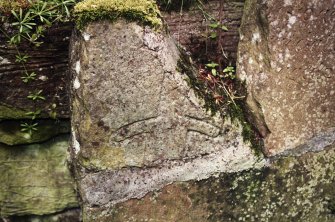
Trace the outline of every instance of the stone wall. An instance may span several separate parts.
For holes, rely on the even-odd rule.
[[[231,122],[229,118],[224,119],[218,115],[213,115],[203,108],[203,101],[197,98],[185,79],[190,78],[185,73],[178,71],[178,65],[181,61],[181,54],[172,39],[161,30],[160,33],[149,28],[120,20],[113,23],[106,21],[89,24],[84,30],[76,32],[72,37],[70,66],[72,75],[72,161],[76,169],[80,194],[83,200],[84,218],[88,217],[88,212],[95,210],[102,212],[117,203],[124,202],[130,199],[144,197],[148,192],[158,190],[169,184],[178,181],[200,180],[215,176],[222,172],[234,172],[263,166],[265,163],[262,157],[255,154],[250,143],[243,140],[239,121]],[[187,65],[192,76],[196,72],[191,63]]]
[[[76,189],[78,187],[84,221],[182,221],[221,221],[297,221],[310,222],[335,220],[334,166],[334,117],[333,112],[334,70],[332,66],[334,35],[334,0],[328,0],[321,3],[314,1],[274,1],[246,0],[243,13],[244,0],[207,1],[203,8],[216,18],[220,17],[229,30],[223,33],[223,45],[231,63],[237,60],[238,77],[245,82],[247,93],[245,113],[264,139],[264,156],[256,152],[252,144],[243,137],[241,122],[204,110],[204,100],[197,97],[199,88],[190,86],[190,78],[197,76],[197,70],[188,55],[197,63],[206,63],[221,53],[215,42],[207,38],[209,21],[195,4],[189,10],[162,12],[170,35],[163,30],[158,31],[134,22],[129,23],[121,19],[113,23],[106,21],[91,22],[84,30],[74,30],[71,39],[69,71],[67,67],[69,61],[68,50],[71,26],[53,27],[48,33],[46,45],[39,49],[21,46],[32,58],[28,64],[29,70],[40,72],[40,78],[29,87],[20,80],[22,68],[14,63],[16,52],[5,44],[4,39],[0,37],[0,92],[0,175],[0,221],[9,222],[34,221],[80,221]],[[42,102],[36,105],[44,110],[39,120],[39,132],[31,135],[20,131],[20,125],[26,114],[33,106],[26,97],[30,91],[40,87],[46,93],[48,103]],[[56,104],[57,121],[50,119],[50,100]],[[69,107],[67,88],[71,89],[71,113]],[[67,151],[69,145],[68,137],[72,131],[70,155]],[[74,175],[70,173],[66,160],[70,161]],[[240,37],[238,30],[241,22]]]
[[[321,126],[332,124],[331,114],[322,116],[327,121],[316,127],[324,137],[316,137],[308,144],[308,148],[273,142],[276,146],[283,147],[276,152],[269,145],[267,136],[275,134],[269,124],[258,124],[269,116],[282,114],[275,111],[267,113],[262,104],[269,101],[255,95],[256,90],[279,89],[288,93],[288,85],[269,81],[272,85],[254,86],[257,82],[247,76],[268,75],[255,72],[259,69],[271,67],[275,61],[271,62],[268,42],[271,36],[284,29],[271,30],[268,23],[272,17],[280,16],[282,11],[271,8],[278,3],[270,1],[262,3],[255,0],[248,0],[246,4],[241,29],[241,41],[238,66],[240,79],[246,79],[246,86],[249,93],[246,101],[249,106],[246,112],[265,140],[264,152],[272,158],[257,156],[249,142],[243,139],[240,122],[230,122],[228,117],[213,115],[203,108],[204,101],[196,95],[198,89],[187,84],[191,78],[197,75],[197,71],[183,51],[162,30],[158,32],[135,23],[128,23],[121,19],[113,23],[106,21],[93,22],[73,35],[71,47],[72,105],[72,159],[78,180],[79,192],[82,198],[83,216],[84,221],[266,221],[334,221],[333,179],[334,159],[333,132]],[[274,108],[277,104],[281,110],[286,110],[285,101],[293,98],[279,92],[276,98],[274,93],[267,107]],[[333,85],[331,79],[321,87],[312,88],[318,92],[325,90],[330,93]],[[275,156],[281,151],[292,148],[296,150],[284,153],[290,157]],[[178,40],[186,45],[194,32]],[[319,100],[320,104],[332,107],[331,100]],[[304,99],[304,105],[312,108],[314,103]],[[264,64],[254,65],[254,59],[264,60]],[[291,138],[289,134],[279,135],[288,142]],[[249,102],[251,96],[256,96],[255,106]],[[177,36],[177,29],[171,25],[173,36]],[[180,33],[186,32],[187,20],[186,25],[180,27]],[[317,130],[306,124],[306,130]],[[297,113],[291,113],[293,117],[301,118]],[[255,107],[265,113],[254,112]],[[277,75],[282,82],[287,79]],[[305,125],[299,125],[299,129],[304,129]],[[305,94],[305,87],[299,91]],[[292,109],[300,107],[295,103]],[[287,119],[280,118],[279,123]],[[322,43],[327,44],[327,37]],[[272,94],[265,94],[267,99]],[[319,7],[313,4],[308,7]],[[299,37],[292,34],[292,38]]]
[[[104,222],[112,221],[119,222],[127,221],[131,222],[144,221],[152,221],[156,222],[163,221],[202,222],[243,221],[257,221],[261,222],[284,221],[311,222],[323,221],[328,222],[335,220],[334,207],[334,173],[335,161],[334,145],[321,152],[305,154],[299,157],[286,157],[272,162],[270,166],[258,170],[254,169],[237,173],[222,174],[217,178],[213,177],[207,180],[183,182],[176,182],[161,189],[150,193],[141,199],[134,199],[117,205],[102,216],[98,208],[89,211],[87,221],[97,220]]]
[[[35,220],[50,220],[57,216],[37,216],[37,214],[48,214],[77,206],[74,197],[72,181],[68,178],[69,174],[65,160],[67,159],[66,150],[67,146],[64,137],[58,135],[65,135],[70,132],[69,116],[70,110],[67,90],[69,86],[67,81],[68,51],[69,39],[73,24],[64,24],[52,27],[47,32],[42,47],[32,47],[28,45],[20,45],[20,51],[30,56],[26,67],[29,72],[36,72],[38,79],[28,84],[24,83],[21,78],[24,68],[15,61],[16,49],[7,45],[7,39],[0,33],[0,40],[0,94],[0,152],[4,153],[2,162],[4,166],[0,168],[0,173],[5,175],[1,192],[2,198],[0,202],[0,216],[6,221]],[[170,27],[171,33],[190,51],[195,54],[197,50],[201,51],[210,45],[212,50],[215,46],[202,36],[208,26],[209,21],[204,22],[202,16],[194,5],[190,10],[184,10],[182,17],[179,12],[163,13],[163,16]],[[235,59],[238,36],[237,28],[242,14],[243,2],[238,1],[234,3],[224,4],[225,20],[230,31],[224,34],[226,40],[224,46],[226,51]],[[38,124],[38,131],[30,135],[26,132],[21,131],[21,125],[27,117],[25,113],[34,109],[42,109],[41,117],[36,120]],[[42,91],[47,100],[39,101],[35,104],[26,98],[29,94],[37,89]],[[205,4],[205,9],[214,16],[218,16],[219,7],[219,1],[211,1]],[[24,198],[20,199],[18,195],[9,198],[12,192],[24,193],[27,197],[32,199],[34,203],[30,204]],[[19,170],[16,165],[10,165],[11,161],[26,166],[16,178],[14,172]],[[55,201],[54,192],[64,193],[63,201]],[[193,33],[189,35],[185,25],[192,25]],[[195,121],[198,129],[203,123],[190,119],[185,122]],[[26,173],[25,169],[33,168],[35,173]],[[241,137],[230,142],[232,145],[234,141],[240,143]],[[40,197],[42,192],[50,196]],[[45,162],[50,162],[45,171]],[[39,186],[43,186],[44,191],[39,191]],[[14,216],[30,214],[34,216]],[[57,146],[57,154],[53,157],[55,150]],[[61,146],[57,141],[62,138]],[[51,119],[56,114],[57,120]],[[27,183],[32,183],[27,190]],[[231,132],[229,138],[235,135]],[[99,156],[95,162],[100,162]],[[13,186],[18,188],[7,189]],[[64,180],[58,178],[64,176]],[[55,179],[59,180],[56,185]],[[34,156],[29,155],[34,152]],[[53,175],[57,171],[57,176]]]
[[[20,45],[20,52],[28,55],[29,59],[26,65],[27,72],[34,72],[38,75],[36,79],[28,84],[21,81],[25,70],[23,66],[15,62],[17,53],[15,47],[9,46],[6,39],[1,31],[0,38],[0,176],[0,221],[55,221],[57,217],[61,221],[68,216],[56,216],[56,214],[65,210],[79,207],[75,183],[68,167],[68,152],[70,127],[69,116],[69,97],[67,92],[68,48],[71,31],[73,26],[67,23],[61,26],[55,26],[49,29],[45,35],[44,44],[38,48],[27,45]],[[41,109],[41,114],[35,121],[38,125],[37,130],[30,133],[23,131],[21,124],[31,121],[25,112]],[[26,97],[35,90],[42,90],[42,95],[47,99],[34,102]],[[76,213],[76,220],[71,219],[70,221],[79,221],[80,217]],[[8,27],[8,24],[1,24],[1,28]],[[42,215],[54,214],[49,217]],[[33,215],[31,220],[28,215]]]

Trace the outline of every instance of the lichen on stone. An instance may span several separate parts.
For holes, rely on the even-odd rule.
[[[81,29],[90,22],[101,20],[109,20],[114,21],[120,18],[123,18],[130,21],[137,21],[141,23],[149,25],[153,27],[157,28],[161,27],[162,23],[160,18],[160,13],[155,1],[151,0],[139,0],[135,1],[131,0],[86,0],[77,4],[74,9],[74,15],[76,19],[77,28]]]
[[[316,153],[310,152],[298,157],[284,157],[280,159],[273,159],[270,166],[259,169],[231,173],[222,173],[218,178],[214,177],[204,180],[173,183],[158,191],[151,192],[141,199],[134,199],[115,205],[112,210],[107,209],[103,214],[95,208],[91,208],[88,221],[98,220],[103,221],[173,221],[188,222],[251,221],[263,222],[278,221],[317,222],[330,222],[335,220],[334,209],[334,160],[335,154],[333,145],[322,151]]]

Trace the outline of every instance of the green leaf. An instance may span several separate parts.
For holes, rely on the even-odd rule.
[[[20,63],[24,63],[28,61],[26,60],[30,57],[27,55],[16,55],[16,58],[15,62]]]
[[[30,93],[27,97],[27,98],[32,100],[34,101],[39,100],[43,100],[47,99],[45,97],[41,95],[42,91],[43,90],[39,90],[39,91],[34,93]]]
[[[235,72],[234,67],[231,66],[227,66],[223,71],[224,73],[231,72]]]
[[[228,28],[226,26],[222,25],[221,28],[222,30],[227,31],[228,31]]]
[[[219,64],[212,62],[208,64],[206,64],[206,67],[210,68],[214,68],[218,66],[219,66]]]
[[[217,33],[216,32],[212,32],[212,34],[211,32],[209,37],[213,39],[215,39],[217,37]]]
[[[220,24],[217,22],[209,24],[209,27],[214,29],[218,27],[219,27]]]
[[[212,69],[211,72],[214,77],[215,75],[216,77],[217,73],[216,69]]]
[[[17,13],[13,10],[11,10],[11,12],[16,19],[19,20],[20,20],[20,19]]]

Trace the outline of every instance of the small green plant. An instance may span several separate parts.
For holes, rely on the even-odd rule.
[[[28,43],[38,48],[44,42],[40,39],[44,36],[45,30],[57,22],[64,22],[69,20],[71,7],[76,3],[76,0],[29,0],[22,2],[10,1],[6,0],[2,3],[0,3],[0,19],[2,22],[0,25],[0,30],[8,40],[8,43],[13,46],[17,53],[15,60],[16,63],[20,63],[24,70],[21,77],[22,81],[27,84],[36,79],[37,73],[33,71],[28,71],[25,64],[28,62],[30,57],[24,53],[20,52],[18,45],[22,43]],[[47,100],[42,94],[43,90],[37,90],[34,92],[30,92],[27,98],[34,102],[34,110],[27,112],[26,116],[31,119],[30,123],[25,122],[21,124],[21,131],[27,132],[30,134],[37,130],[37,123],[33,121],[43,112],[39,109],[36,109],[36,102],[40,100]],[[54,104],[50,107],[54,107],[51,112],[53,117],[56,117],[56,113]],[[4,25],[5,23],[10,25]]]
[[[21,78],[24,83],[28,83],[33,80],[35,80],[36,74],[35,72],[30,72],[32,73],[25,72],[24,76],[21,77]]]
[[[38,123],[22,123],[21,126],[21,130],[22,132],[26,132],[30,135],[34,134],[33,133],[33,131],[37,131],[38,129],[37,130]]]
[[[217,38],[219,34],[218,35],[218,30],[228,31],[228,28],[224,25],[217,21],[216,21],[214,22],[213,22],[208,25],[210,29],[209,38],[214,39],[216,39]]]
[[[29,11],[25,14],[23,14],[23,11],[21,7],[19,10],[19,13],[17,13],[13,10],[11,11],[14,16],[15,17],[17,21],[12,23],[12,24],[14,27],[16,26],[21,34],[24,30],[31,29],[37,24],[33,22],[32,23],[33,17],[29,15],[31,12]]]
[[[225,74],[224,77],[232,79],[235,79],[236,75],[235,77],[235,68],[232,66],[226,66],[228,67],[224,68],[222,72]]]
[[[31,117],[32,120],[34,120],[41,114],[41,110],[37,110],[35,111],[31,111],[26,113],[26,117],[27,116]]]
[[[208,64],[206,64],[206,67],[210,68],[211,70],[212,75],[215,76],[217,75],[217,70],[216,69],[219,65],[219,64],[212,62]]]
[[[26,63],[28,60],[29,56],[28,55],[24,55],[19,54],[15,56],[17,57],[16,58],[15,62],[18,63]]]
[[[228,31],[228,28],[224,25],[216,21],[210,24],[209,25],[210,28],[215,29],[220,28],[225,31]]]
[[[43,90],[38,90],[40,91],[36,91],[33,93],[29,92],[31,93],[27,96],[27,98],[32,100],[34,101],[41,100],[45,100],[45,97],[41,95],[42,91]]]
[[[236,106],[235,100],[244,98],[245,97],[238,96],[236,91],[234,89],[234,84],[233,80],[235,79],[235,70],[233,66],[228,66],[221,71],[219,69],[219,64],[212,62],[205,65],[205,69],[200,69],[199,78],[204,84],[206,91],[210,97],[214,98],[216,105],[222,105],[229,106],[230,103]]]
[[[44,31],[53,24],[60,21],[64,22],[69,20],[70,16],[70,7],[75,4],[76,0],[38,0],[34,1],[32,0],[28,0],[30,6],[26,11],[20,8],[18,12],[12,10],[11,26],[14,28],[14,35],[9,39],[10,44],[15,45],[19,44],[22,40],[26,40],[31,43],[38,46],[42,43],[37,41],[42,36]]]

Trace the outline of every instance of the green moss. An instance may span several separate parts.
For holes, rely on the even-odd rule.
[[[3,119],[21,119],[26,117],[26,111],[20,109],[14,108],[16,107],[11,107],[3,105],[0,105],[0,120]]]
[[[228,117],[234,122],[242,125],[242,135],[245,142],[250,142],[254,151],[256,156],[261,156],[263,147],[262,141],[258,138],[258,134],[256,130],[254,130],[250,123],[247,121],[246,114],[243,110],[244,105],[244,101],[235,101],[235,104],[230,102],[224,105],[219,105],[215,102],[215,98],[209,93],[207,93],[208,90],[204,83],[197,78],[193,73],[197,73],[192,66],[190,59],[185,53],[181,53],[181,58],[178,62],[178,71],[186,74],[187,76],[186,80],[191,88],[193,89],[198,97],[204,101],[204,108],[208,111],[213,115],[219,112],[223,118]],[[235,85],[238,89],[237,90],[240,94],[245,95],[245,85],[237,80],[236,81]],[[221,95],[227,96],[222,91]],[[182,52],[182,48],[180,51]]]
[[[79,155],[79,164],[87,169],[94,170],[119,169],[126,166],[125,158],[124,156],[124,152],[125,152],[123,148],[113,147],[95,147],[90,156],[89,158],[82,156],[84,155]]]
[[[258,156],[262,156],[263,144],[260,138],[258,138],[258,134],[256,130],[254,130],[251,124],[247,121],[246,114],[243,110],[243,108],[242,108],[244,105],[242,101],[238,102],[236,102],[236,107],[235,105],[231,105],[228,110],[229,110],[229,114],[232,120],[237,122],[241,124],[242,126],[242,135],[245,142],[250,142],[252,146],[251,147],[256,155]]]
[[[17,11],[18,10],[21,8],[27,8],[29,6],[29,2],[25,0],[1,0],[0,3],[0,14],[4,13],[5,14],[11,14],[11,10]]]
[[[149,25],[153,27],[158,28],[162,26],[162,22],[160,18],[160,13],[155,1],[151,0],[90,0],[86,0],[77,4],[74,9],[74,14],[76,21],[77,27],[80,29],[84,28],[89,22],[100,20],[107,20],[114,21],[120,18],[123,18],[130,21],[137,21],[144,24]]]
[[[26,146],[16,146],[12,147],[0,144],[0,217],[5,217],[11,215],[21,215],[32,214],[39,215],[48,214],[61,211],[67,208],[77,207],[78,205],[74,182],[72,178],[66,163],[68,156],[67,152],[69,136],[61,136],[42,144],[34,144]]]
[[[223,174],[218,178],[211,178],[207,180],[197,182],[200,192],[196,193],[197,198],[201,197],[200,200],[200,206],[208,206],[207,208],[210,212],[208,221],[302,221],[306,222],[325,221],[334,221],[334,215],[332,215],[332,204],[331,197],[334,197],[334,176],[333,172],[335,164],[334,160],[334,146],[326,150],[318,153],[308,153],[298,157],[287,157],[274,161],[271,167],[258,170],[252,170],[229,174]]]
[[[271,166],[260,169],[252,169],[247,171],[231,173],[223,173],[219,176],[197,181],[190,181],[168,185],[159,191],[150,193],[140,199],[133,199],[116,205],[111,209],[91,208],[83,211],[87,213],[85,221],[117,222],[122,221],[172,221],[185,222],[254,221],[260,222],[279,221],[287,222],[291,221],[304,222],[333,222],[335,218],[334,213],[334,203],[332,199],[335,193],[334,187],[335,179],[334,169],[335,165],[335,147],[331,146],[326,150],[316,153],[311,152],[298,157],[289,157],[273,160]]]

